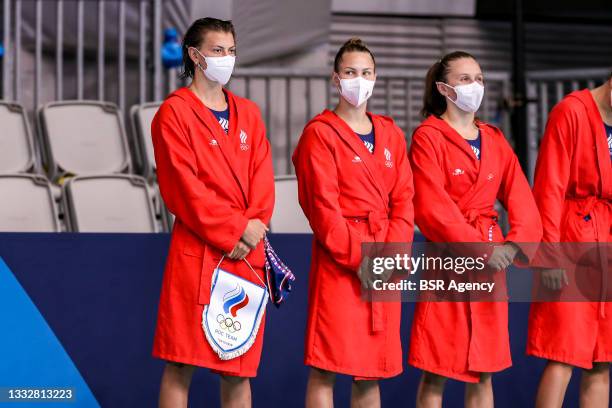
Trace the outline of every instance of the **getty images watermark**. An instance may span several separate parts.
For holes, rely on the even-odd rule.
[[[374,290],[407,290],[411,291],[422,290],[457,291],[461,293],[472,290],[484,290],[491,293],[496,282],[464,282],[457,279],[442,280],[438,279],[421,279],[417,281],[412,281],[408,279],[401,279],[397,281],[387,281],[382,279],[386,271],[393,271],[399,274],[406,274],[413,275],[422,270],[435,270],[462,275],[467,272],[484,271],[487,266],[488,253],[480,257],[455,257],[427,256],[423,255],[415,257],[404,254],[396,254],[392,256],[382,256],[371,258],[371,270],[373,275],[380,277],[371,281],[371,285]]]
[[[420,242],[416,243],[366,243],[362,245],[362,260],[358,273],[361,282],[363,299],[373,301],[439,301],[443,302],[464,301],[562,302],[599,301],[612,301],[612,276],[609,276],[612,257],[612,249],[609,243],[506,243],[511,246],[512,262],[500,261],[499,248],[503,243],[441,243]]]

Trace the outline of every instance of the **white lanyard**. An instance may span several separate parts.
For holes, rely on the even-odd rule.
[[[262,284],[263,286],[267,288],[267,287],[266,283],[262,280],[251,265],[246,258],[242,260],[247,264],[249,268],[257,278]],[[221,258],[215,269],[216,270],[219,268],[226,255],[224,253]]]

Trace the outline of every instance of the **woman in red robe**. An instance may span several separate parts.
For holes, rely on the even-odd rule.
[[[612,155],[612,71],[608,80],[598,88],[573,92],[556,105],[550,114],[537,161],[534,186],[534,195],[541,214],[544,230],[543,241],[548,245],[563,242],[607,243],[611,241],[612,201],[612,171],[610,159]],[[607,407],[609,402],[609,371],[612,358],[612,302],[579,302],[545,302],[533,303],[530,311],[527,353],[549,360],[541,378],[536,405],[540,407],[561,407],[573,367],[583,368],[580,391],[580,407]],[[563,269],[547,269],[542,271],[542,284],[563,296],[563,288],[574,284]],[[610,264],[603,265],[604,271],[610,270]]]
[[[517,259],[527,260],[533,253],[533,245],[522,244],[539,242],[542,233],[540,218],[529,186],[515,154],[500,130],[475,118],[484,93],[483,75],[477,62],[470,54],[454,51],[432,66],[427,74],[423,113],[427,119],[415,130],[409,155],[414,174],[415,194],[415,222],[428,241],[439,242],[495,243],[488,259],[488,267],[497,285],[505,285],[505,268]],[[482,407],[493,406],[491,374],[511,366],[507,302],[421,302],[417,304],[412,327],[409,363],[423,371],[417,397],[417,407],[441,407],[445,379],[450,378],[466,382],[465,406]],[[497,198],[509,212],[510,231],[504,236],[498,224],[494,206]]]
[[[204,308],[211,300],[211,282],[215,268],[224,255],[222,269],[257,284],[263,276],[264,259],[263,238],[274,206],[274,184],[271,151],[259,110],[253,102],[237,96],[223,88],[231,75],[235,53],[234,29],[231,22],[208,18],[195,21],[185,34],[183,46],[185,76],[193,78],[189,87],[179,89],[167,97],[153,120],[152,133],[160,189],[164,202],[175,217],[160,299],[153,351],[153,356],[167,361],[161,384],[160,407],[186,407],[190,382],[195,367],[206,367],[221,375],[221,400],[223,406],[251,406],[251,397],[248,377],[255,377],[261,356],[265,316],[253,344],[243,355],[227,360],[221,360],[208,342],[202,327]],[[244,260],[248,261],[255,271],[250,269]]]
[[[373,302],[362,299],[358,271],[361,261],[361,244],[367,242],[411,242],[413,234],[412,175],[408,161],[404,135],[391,118],[366,112],[366,101],[372,93],[375,79],[375,60],[369,49],[359,39],[352,39],[343,45],[335,59],[333,81],[342,95],[333,111],[326,110],[311,120],[306,126],[293,156],[298,181],[299,201],[314,233],[309,286],[308,322],[305,343],[305,364],[312,367],[307,388],[306,407],[333,407],[333,387],[336,373],[353,375],[352,401],[355,406],[380,407],[378,379],[391,377],[402,373],[402,354],[400,334],[400,302]]]

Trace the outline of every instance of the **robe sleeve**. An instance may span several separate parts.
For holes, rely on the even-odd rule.
[[[247,219],[259,218],[264,224],[268,224],[271,218],[275,201],[274,180],[274,175],[270,144],[266,136],[266,131],[259,110],[256,106],[254,108],[256,112],[254,139],[257,143],[254,149],[250,170],[249,194],[248,201],[248,207],[244,214]]]
[[[243,233],[248,221],[239,209],[233,208],[219,199],[214,190],[208,188],[197,176],[197,167],[196,156],[188,139],[186,125],[180,121],[173,107],[165,102],[160,108],[152,124],[152,136],[157,170],[157,174],[161,195],[168,209],[183,223],[203,241],[227,253],[231,252]]]
[[[338,169],[332,152],[319,130],[311,126],[306,128],[294,153],[293,157],[298,183],[298,196],[300,204],[317,240],[331,255],[337,263],[356,272],[361,260],[361,246],[362,238],[360,234],[343,216],[339,202]]]
[[[415,222],[428,240],[435,242],[484,242],[478,230],[469,224],[456,204],[445,189],[445,180],[438,157],[436,149],[426,135],[425,131],[417,129],[414,133],[409,155],[413,173],[415,193],[414,200]]]
[[[390,205],[389,226],[385,242],[412,242],[414,231],[414,213],[413,200],[414,196],[413,175],[407,155],[406,141],[401,130],[396,129],[400,140],[400,147],[397,162],[396,160],[397,172],[397,180],[390,193]]]
[[[516,244],[527,259],[518,258],[523,265],[533,258],[537,249],[537,245],[540,241],[542,236],[542,226],[540,216],[528,182],[523,172],[517,157],[501,132],[498,136],[502,144],[506,163],[497,197],[508,213],[510,229],[504,240]]]
[[[534,196],[540,212],[543,228],[543,242],[560,242],[562,214],[566,192],[570,176],[570,165],[573,154],[572,129],[571,118],[572,113],[569,108],[561,103],[552,110],[547,123],[536,166],[534,182]]]

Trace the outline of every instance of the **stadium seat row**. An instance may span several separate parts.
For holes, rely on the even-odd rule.
[[[32,132],[25,109],[19,104],[0,101],[0,121],[2,128],[0,135],[0,192],[3,198],[0,214],[0,231],[36,232],[156,232],[169,230],[172,218],[162,204],[155,181],[155,163],[150,136],[150,122],[160,104],[154,103],[134,106],[130,112],[132,138],[128,137],[119,108],[112,103],[93,101],[73,101],[51,102],[40,107],[36,113],[35,124],[36,132]]]
[[[155,176],[155,163],[150,135],[150,123],[160,103],[151,103],[134,106],[130,112],[132,127],[132,137],[128,138],[120,111],[114,103],[93,101],[62,101],[48,103],[40,107],[36,114],[36,135],[31,131],[25,109],[20,105],[9,102],[0,102],[0,120],[3,130],[0,136],[0,173],[45,173],[51,182],[60,183],[63,177],[75,175],[110,174],[138,174],[150,181]]]
[[[32,134],[24,108],[16,103],[0,102],[0,121],[3,130],[0,134],[0,193],[3,198],[0,214],[0,231],[27,232],[165,232],[171,229],[173,218],[163,204],[156,181],[155,162],[150,134],[150,124],[160,103],[150,103],[134,106],[130,112],[133,137],[128,137],[119,109],[112,103],[93,101],[64,101],[45,104],[38,111],[36,117],[36,137]],[[276,204],[270,227],[273,232],[311,232],[297,201],[297,184],[294,176],[278,176],[276,180]]]
[[[59,203],[56,200],[50,183],[43,175],[23,173],[19,174],[0,174],[0,192],[3,198],[0,214],[0,231],[9,232],[118,232],[149,233],[167,231],[170,227],[171,221],[169,213],[156,211],[155,205],[156,201],[149,185],[143,177],[125,174],[76,176],[68,179],[62,184]]]

